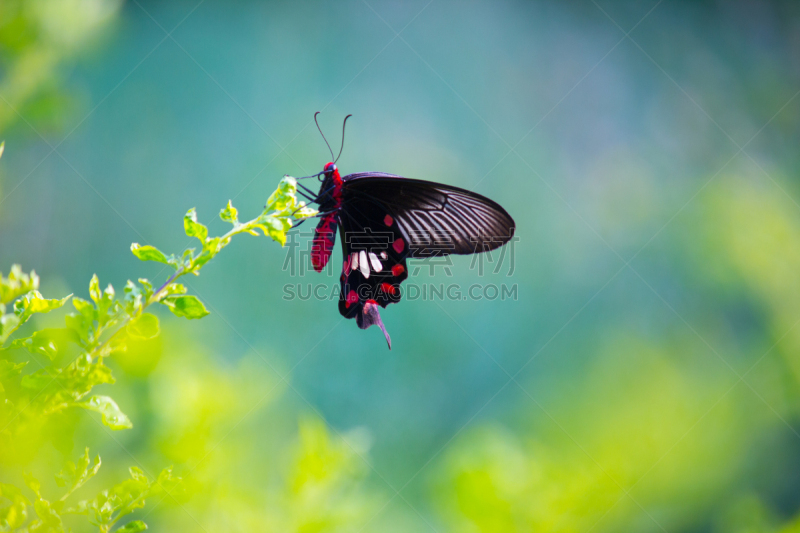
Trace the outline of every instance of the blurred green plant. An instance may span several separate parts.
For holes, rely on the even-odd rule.
[[[145,310],[154,304],[163,304],[176,316],[197,320],[209,314],[203,303],[175,280],[189,274],[195,275],[239,234],[265,235],[282,244],[294,221],[313,216],[317,212],[296,199],[296,180],[286,175],[268,201],[262,213],[250,221],[240,223],[237,210],[229,203],[220,213],[221,219],[231,224],[233,229],[221,236],[209,237],[207,228],[198,222],[195,209],[189,210],[183,219],[186,235],[199,239],[201,247],[188,249],[179,255],[167,255],[152,246],[135,243],[130,248],[139,260],[160,262],[174,269],[174,273],[157,289],[146,279],[128,281],[120,299],[111,284],[102,290],[97,275],[90,280],[88,300],[69,295],[60,299],[47,299],[38,291],[40,279],[35,272],[24,273],[19,265],[13,265],[7,277],[0,275],[0,443],[0,456],[9,461],[33,455],[41,444],[44,426],[56,415],[74,407],[99,413],[103,424],[112,430],[130,429],[133,423],[110,396],[91,394],[94,387],[116,381],[104,360],[113,354],[125,352],[130,344],[154,338],[160,334],[159,318]],[[62,519],[63,514],[83,515],[102,532],[110,532],[121,518],[144,506],[147,497],[163,492],[173,497],[181,482],[168,467],[151,481],[139,468],[130,468],[131,478],[71,507],[65,507],[65,500],[98,472],[101,463],[99,456],[90,464],[88,448],[77,464],[69,463],[56,477],[57,485],[68,489],[55,503],[43,498],[39,481],[28,474],[24,475],[25,483],[35,496],[32,500],[13,484],[0,484],[0,496],[9,503],[0,508],[0,531],[66,532]],[[65,305],[71,297],[75,311],[65,316],[65,328],[42,328],[11,339],[36,314],[48,313]],[[146,529],[144,522],[136,520],[114,530],[129,533]],[[41,367],[30,373],[25,372],[29,365]],[[11,359],[21,351],[28,356]]]
[[[8,105],[0,106],[0,131],[18,119],[17,110],[23,115],[46,126],[56,125],[62,120],[70,98],[62,87],[59,67],[89,42],[118,12],[121,6],[121,0],[4,0],[0,5],[0,63],[6,66],[0,70],[0,94]]]

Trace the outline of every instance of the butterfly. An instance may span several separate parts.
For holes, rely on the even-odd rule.
[[[407,259],[486,252],[497,248],[510,241],[515,231],[515,222],[503,207],[482,195],[457,187],[380,172],[362,172],[342,176],[336,164],[342,152],[341,147],[339,155],[325,165],[322,172],[299,179],[318,177],[322,185],[317,193],[299,183],[302,195],[319,206],[317,217],[321,218],[315,230],[311,250],[312,266],[320,273],[330,261],[338,231],[342,244],[343,264],[340,277],[341,289],[338,305],[341,315],[349,319],[355,318],[359,328],[365,329],[378,324],[391,350],[391,339],[382,321],[379,309],[401,300],[401,283],[408,278]],[[343,123],[342,148],[346,123],[351,114],[346,116]],[[333,157],[333,153],[317,122],[319,129]]]

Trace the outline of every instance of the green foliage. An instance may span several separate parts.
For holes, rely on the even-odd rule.
[[[0,274],[0,448],[0,458],[35,453],[30,444],[40,445],[43,429],[58,415],[72,408],[79,408],[98,413],[102,424],[113,431],[133,428],[133,423],[111,396],[92,394],[94,387],[115,382],[105,358],[123,353],[132,345],[157,338],[160,333],[159,317],[145,310],[155,304],[162,304],[177,316],[196,320],[210,314],[204,304],[176,280],[187,274],[195,275],[239,234],[266,235],[283,245],[294,220],[314,215],[314,211],[295,199],[296,181],[288,176],[283,179],[262,213],[251,221],[239,223],[237,210],[229,203],[219,216],[234,227],[223,236],[209,237],[207,227],[198,222],[195,209],[189,210],[184,218],[184,228],[187,235],[198,239],[202,248],[168,256],[152,246],[134,243],[130,249],[139,260],[165,263],[174,269],[172,275],[157,289],[146,279],[128,280],[120,298],[111,283],[103,289],[96,274],[89,282],[88,299],[72,297],[73,312],[66,314],[64,328],[32,328],[24,334],[12,337],[35,315],[49,313],[64,306],[72,296],[48,300],[38,291],[39,279],[35,272],[25,273],[15,264],[6,278]],[[145,505],[145,500],[160,493],[171,500],[180,490],[180,480],[169,468],[151,480],[138,468],[130,468],[130,478],[70,507],[65,506],[66,499],[98,473],[101,464],[99,456],[91,463],[88,449],[76,463],[68,462],[61,473],[55,476],[56,484],[67,491],[54,502],[44,498],[40,482],[29,474],[24,475],[27,492],[11,484],[0,484],[4,504],[0,509],[0,531],[65,532],[64,515],[81,515],[102,532],[117,531],[131,533],[147,529],[146,524],[139,519],[117,528],[119,520]]]
[[[19,119],[15,109],[36,122],[38,127],[62,127],[71,103],[75,100],[73,92],[64,86],[60,65],[69,60],[117,14],[121,5],[120,0],[75,0],[68,2],[39,2],[27,0],[4,0],[0,5],[0,56],[5,67],[0,75],[0,93],[9,105],[0,106],[0,129],[5,129]]]

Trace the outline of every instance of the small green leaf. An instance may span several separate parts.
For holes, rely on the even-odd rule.
[[[83,342],[87,342],[89,337],[89,331],[91,327],[93,319],[87,319],[84,315],[77,313],[69,313],[65,318],[65,323],[67,328],[73,330]],[[94,313],[94,309],[91,305],[91,312]]]
[[[114,400],[107,396],[94,395],[87,400],[76,404],[77,406],[100,413],[104,424],[113,430],[129,429],[133,427],[129,418],[120,409]]]
[[[183,285],[179,283],[172,283],[165,287],[162,293],[166,296],[179,295],[186,294],[187,288]]]
[[[20,383],[23,388],[41,391],[46,387],[54,382],[57,378],[47,373],[43,368],[33,373],[22,376]]]
[[[26,521],[28,517],[26,503],[19,498],[15,498],[12,505],[7,510],[4,518],[11,530],[14,530],[21,527]]]
[[[291,222],[287,219],[280,219],[276,217],[268,215],[263,215],[258,220],[258,227],[263,231],[265,235],[270,237],[274,240],[278,242],[283,246],[286,241],[286,233],[291,227]]]
[[[198,319],[208,315],[209,312],[201,301],[196,297],[192,295],[180,296],[167,298],[162,301],[176,316],[184,317],[190,319]]]
[[[238,224],[238,210],[233,206],[230,199],[226,207],[220,211],[220,218],[224,221],[228,222],[235,225]]]
[[[185,494],[185,487],[182,478],[174,475],[173,476],[172,465],[160,472],[152,488],[154,492],[165,491],[173,497],[180,497]]]
[[[187,236],[198,238],[201,242],[205,242],[208,234],[207,228],[203,225],[197,222],[197,216],[195,208],[193,208],[188,211],[184,217],[184,228]]]
[[[127,332],[129,336],[135,339],[150,339],[158,336],[160,330],[158,318],[154,315],[147,313],[143,313],[143,314],[133,319],[127,326]]]
[[[266,206],[267,210],[283,211],[287,206],[294,204],[296,195],[297,183],[295,178],[287,175],[280,181],[278,187],[271,195],[268,199]]]
[[[90,286],[89,291],[91,299],[96,303],[98,303],[102,296],[99,286],[99,279],[95,273],[90,281]]]
[[[131,476],[131,478],[141,483],[145,484],[149,484],[149,480],[142,470],[139,468],[134,466],[129,468],[129,472]]]
[[[0,360],[0,381],[5,381],[18,375],[22,372],[22,369],[26,366],[28,362],[26,361],[19,363],[14,363],[10,361],[6,360]]]
[[[0,483],[0,495],[10,500],[21,498],[25,503],[29,505],[30,503],[20,491],[21,490],[13,485],[8,484],[4,483]]]
[[[34,502],[34,508],[38,517],[46,525],[51,527],[49,528],[43,528],[44,531],[51,531],[55,528],[57,530],[61,528],[62,522],[61,517],[53,510],[49,501],[40,498]]]
[[[79,336],[75,331],[65,328],[49,328],[34,332],[30,337],[15,340],[10,346],[14,348],[22,347],[33,353],[44,355],[52,360],[57,356],[59,351],[64,349],[68,342],[79,343]]]
[[[135,520],[114,531],[117,533],[137,533],[146,530],[148,527],[143,521],[139,520]]]
[[[19,317],[15,314],[4,314],[0,316],[0,345],[2,345],[8,338],[19,326],[21,322]]]
[[[8,277],[4,277],[0,273],[0,304],[8,303],[22,295],[32,290],[38,289],[39,283],[39,279],[34,270],[27,274],[23,272],[20,265],[14,264],[11,268]]]
[[[22,323],[35,313],[47,313],[64,305],[68,299],[72,297],[71,294],[61,299],[45,299],[38,291],[33,290],[14,303],[14,310],[16,315],[19,316]]]
[[[41,488],[40,482],[29,473],[23,472],[23,477],[26,485],[38,496],[40,492],[40,486]]]
[[[81,500],[73,507],[68,508],[63,510],[64,515],[65,514],[88,515],[89,511],[89,502],[85,500]]]
[[[155,247],[148,245],[142,246],[137,243],[133,243],[131,246],[131,251],[136,257],[142,261],[154,261],[165,264],[168,264],[168,259],[166,255]]]
[[[78,312],[89,320],[93,320],[96,318],[94,305],[88,301],[78,297],[74,297],[72,301],[73,305]]]

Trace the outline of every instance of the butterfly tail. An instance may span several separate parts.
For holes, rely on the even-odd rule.
[[[365,329],[377,324],[382,331],[386,339],[389,348],[391,351],[391,339],[384,325],[380,316],[378,303],[374,300],[367,300],[363,305],[361,312],[356,316],[358,328]]]

